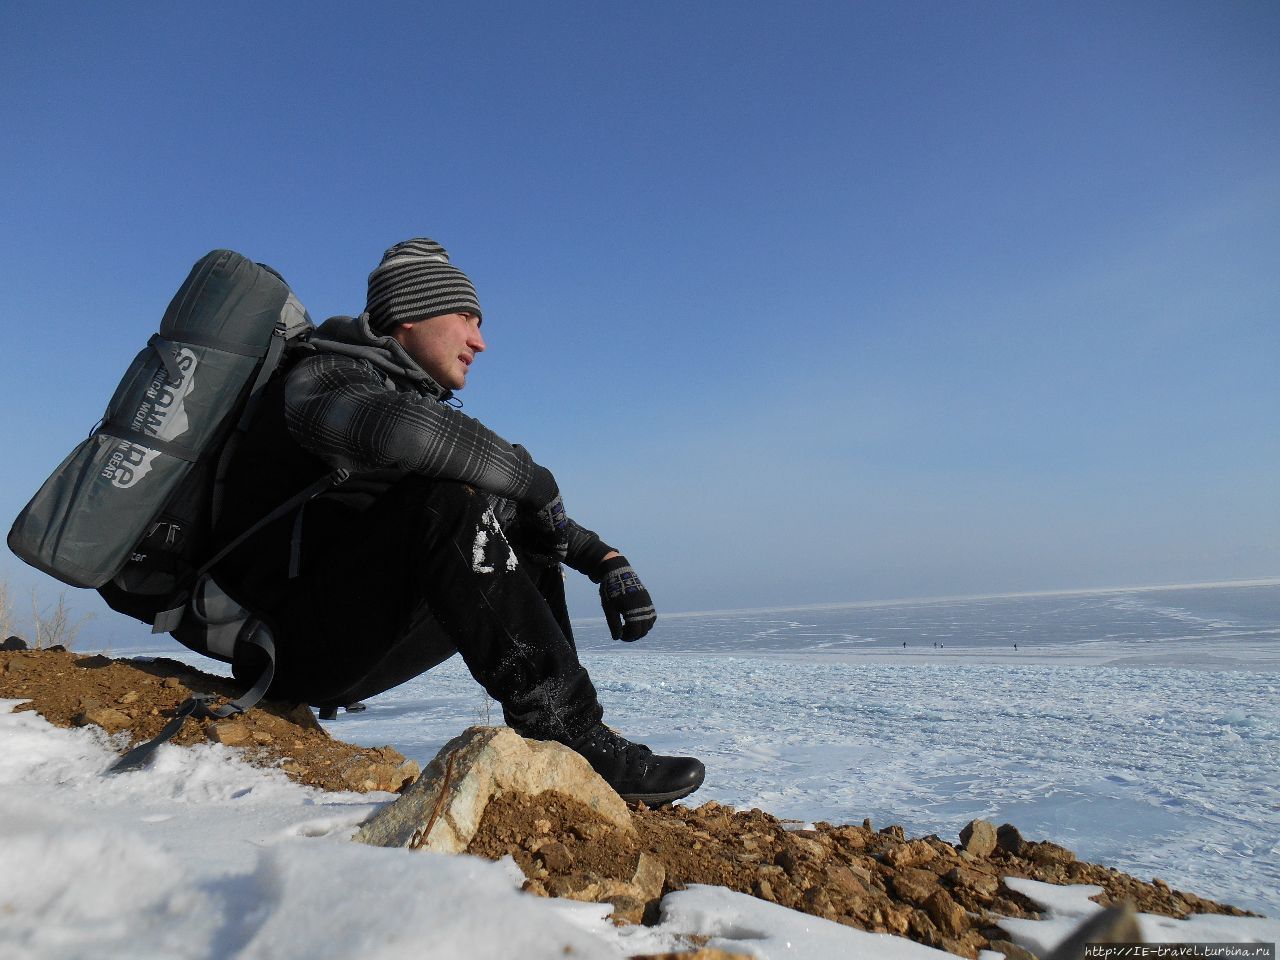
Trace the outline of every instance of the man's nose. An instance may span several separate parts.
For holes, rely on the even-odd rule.
[[[486,343],[478,327],[474,327],[471,331],[468,341],[468,346],[476,352],[483,352],[486,348]]]

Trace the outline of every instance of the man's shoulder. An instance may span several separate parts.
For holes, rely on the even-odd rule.
[[[380,380],[388,379],[387,373],[379,368],[368,358],[343,353],[313,351],[303,354],[292,366],[287,376],[301,380],[330,376],[350,376],[364,379],[375,377]]]
[[[287,402],[296,403],[303,399],[354,391],[363,394],[393,395],[405,399],[437,399],[411,378],[389,370],[371,358],[341,353],[315,352],[303,356],[288,372],[285,386]]]

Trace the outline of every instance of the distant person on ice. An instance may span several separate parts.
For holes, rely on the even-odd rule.
[[[594,686],[578,658],[565,602],[561,562],[597,582],[613,638],[634,642],[650,631],[657,617],[649,594],[624,556],[567,516],[554,475],[526,452],[448,404],[485,346],[481,309],[473,284],[433,239],[417,238],[394,245],[369,276],[366,309],[359,317],[331,317],[313,335],[307,355],[268,388],[260,412],[232,462],[218,537],[223,543],[310,483],[340,468],[351,472],[350,479],[257,533],[218,566],[216,579],[236,600],[269,623],[279,660],[271,694],[327,707],[351,704],[410,680],[458,652],[477,681],[501,704],[507,724],[524,737],[557,741],[579,752],[624,798],[659,803],[683,797],[701,786],[705,768],[696,758],[659,756],[605,726]],[[256,676],[255,648],[244,644],[245,661],[234,664],[237,677]],[[553,348],[530,363],[555,364]]]

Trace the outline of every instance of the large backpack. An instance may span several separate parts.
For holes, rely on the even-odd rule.
[[[262,390],[314,328],[307,312],[278,273],[229,250],[215,250],[197,262],[167,308],[158,331],[133,361],[109,403],[101,423],[64,460],[18,516],[8,536],[9,547],[24,561],[72,586],[95,588],[112,608],[153,625],[153,632],[167,632],[195,651],[230,663],[239,644],[251,643],[267,651],[269,667],[252,689],[226,712],[239,712],[263,695],[273,673],[274,651],[267,627],[225,595],[208,574],[214,564],[250,534],[346,476],[340,471],[299,493],[214,554],[213,533],[221,505],[222,479],[239,435],[250,426]],[[197,704],[188,713],[214,713]]]

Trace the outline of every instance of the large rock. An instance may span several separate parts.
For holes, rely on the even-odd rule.
[[[964,849],[975,856],[981,858],[989,857],[996,848],[997,844],[997,831],[994,825],[984,820],[978,819],[970,822],[960,831],[960,839]]]
[[[999,827],[997,833],[997,841],[999,848],[1016,856],[1021,855],[1026,842],[1017,828],[1011,824],[1006,823]]]
[[[553,791],[583,803],[621,830],[633,832],[630,814],[624,802],[579,754],[557,743],[527,740],[506,727],[472,727],[445,745],[418,780],[405,790],[399,799],[381,809],[360,828],[354,839],[365,844],[456,853],[463,851],[477,831],[488,803],[496,796],[510,792],[533,796]]]
[[[891,882],[894,890],[901,899],[923,906],[939,888],[937,875],[918,868],[904,868],[892,875]]]
[[[210,741],[231,747],[244,746],[252,742],[252,736],[249,727],[236,716],[210,723],[206,731],[206,736]]]
[[[129,727],[131,723],[131,718],[122,712],[110,707],[95,703],[83,704],[82,710],[73,716],[72,722],[77,726],[97,725],[109,733],[116,733]]]
[[[1097,913],[1080,924],[1049,954],[1048,960],[1082,960],[1091,954],[1086,945],[1099,944],[1113,945],[1122,944],[1139,944],[1145,942],[1135,912],[1131,904],[1126,903]]]
[[[961,934],[968,928],[966,911],[943,889],[939,888],[922,904],[928,915],[943,932],[953,936]]]

